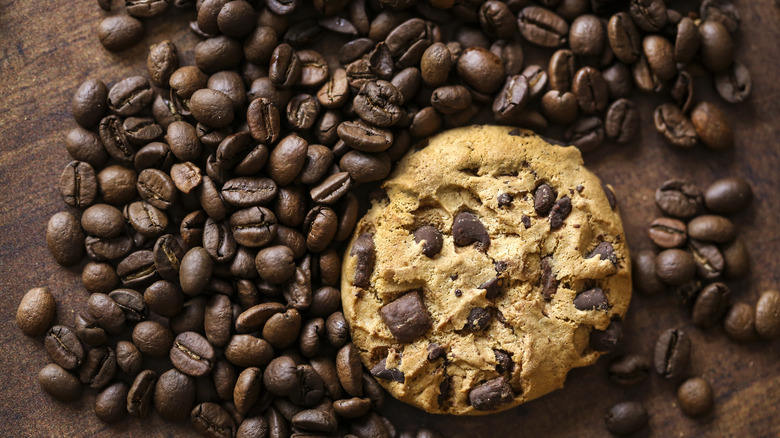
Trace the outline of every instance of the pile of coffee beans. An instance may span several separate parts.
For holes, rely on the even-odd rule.
[[[84,385],[96,390],[95,414],[107,423],[156,411],[163,419],[189,422],[204,436],[300,436],[348,434],[360,437],[438,437],[429,429],[399,434],[376,410],[383,406],[384,391],[361,365],[340,306],[341,251],[357,220],[365,184],[382,180],[415,140],[479,119],[553,132],[557,125],[567,141],[588,152],[606,140],[628,144],[639,134],[640,116],[629,96],[633,89],[672,97],[655,112],[655,125],[673,144],[687,148],[699,142],[719,151],[734,143],[730,126],[716,106],[693,99],[693,78],[710,71],[719,94],[728,102],[741,102],[750,95],[750,72],[732,58],[740,14],[728,0],[706,0],[686,16],[658,0],[542,0],[538,6],[523,0],[284,0],[127,0],[123,9],[98,24],[98,39],[107,50],[122,51],[144,40],[144,20],[174,9],[196,10],[189,29],[202,39],[194,51],[195,65],[181,65],[179,49],[169,40],[150,46],[145,74],[125,78],[109,86],[97,79],[86,80],[73,96],[72,109],[77,126],[67,134],[66,149],[74,160],[65,167],[58,186],[69,209],[52,215],[45,235],[56,262],[81,268],[89,312],[76,315],[72,325],[55,325],[56,303],[47,288],[32,289],[21,302],[16,319],[24,334],[41,337],[52,360],[38,375],[43,390],[62,401],[78,399]],[[687,225],[677,220],[698,214],[703,200],[713,212],[724,212],[739,202],[727,188],[710,196],[691,194],[686,183],[671,182],[664,187],[659,205],[670,217],[655,222],[650,234],[665,252],[637,256],[639,287],[652,294],[671,287],[685,300],[694,300],[703,280],[744,275],[748,266],[745,246],[729,232],[727,219],[702,215]],[[726,323],[776,334],[778,299],[775,294],[759,301],[760,311],[732,306]],[[640,428],[648,419],[643,407],[629,403],[611,411],[607,426],[612,431]],[[627,357],[609,367],[613,378],[625,384],[643,380],[651,366],[645,358]],[[722,287],[713,285],[693,318],[708,326],[725,311]],[[524,65],[526,50],[538,50],[546,61],[540,65]],[[663,363],[663,372],[677,375],[682,363]],[[684,410],[697,413],[704,403],[697,398]],[[706,394],[699,382],[684,393]],[[111,11],[109,0],[97,0],[102,10]],[[681,349],[675,360],[687,360]]]

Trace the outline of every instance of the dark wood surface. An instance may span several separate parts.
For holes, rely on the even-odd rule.
[[[43,237],[47,219],[54,213],[65,208],[55,187],[62,169],[69,159],[64,148],[64,134],[75,125],[70,116],[70,99],[77,86],[88,77],[97,77],[110,84],[127,75],[145,74],[146,45],[168,38],[174,40],[190,63],[197,39],[185,29],[193,14],[152,20],[147,26],[150,31],[144,43],[118,56],[101,49],[94,30],[103,14],[93,1],[42,2],[0,0],[0,406],[0,436],[17,437],[72,436],[192,436],[190,426],[165,422],[153,414],[145,420],[128,419],[110,428],[99,421],[92,412],[95,392],[90,390],[76,403],[64,406],[44,394],[36,382],[37,372],[49,361],[40,341],[22,336],[13,319],[24,291],[37,286],[49,286],[58,300],[58,323],[72,324],[75,313],[84,310],[88,293],[80,286],[79,270],[59,267],[49,254]],[[453,437],[607,437],[602,418],[610,405],[621,400],[642,400],[651,414],[650,428],[639,436],[676,437],[780,437],[780,342],[758,342],[743,346],[728,341],[720,327],[704,332],[692,327],[688,309],[675,304],[669,296],[649,297],[634,295],[620,351],[649,353],[657,335],[668,327],[685,327],[694,340],[689,375],[701,375],[711,382],[715,393],[715,413],[696,421],[681,415],[674,396],[678,381],[668,382],[655,375],[636,387],[621,388],[609,383],[604,372],[610,357],[604,357],[593,367],[572,371],[564,389],[504,413],[482,417],[462,418],[428,415],[394,401],[382,412],[402,428],[430,425]],[[753,71],[754,94],[747,103],[730,107],[714,95],[709,78],[699,81],[699,98],[716,101],[730,116],[736,135],[736,148],[720,156],[700,148],[683,152],[670,149],[651,127],[651,112],[658,99],[640,95],[643,125],[641,141],[627,146],[607,146],[585,157],[589,167],[616,188],[632,251],[651,247],[643,229],[657,213],[653,201],[654,188],[670,177],[685,177],[705,184],[721,176],[740,174],[752,182],[756,197],[749,210],[734,217],[740,236],[749,244],[753,267],[749,279],[731,283],[736,299],[754,303],[761,290],[780,287],[780,260],[776,255],[780,246],[780,143],[780,49],[780,10],[772,0],[751,1],[737,0],[743,19],[736,57]]]

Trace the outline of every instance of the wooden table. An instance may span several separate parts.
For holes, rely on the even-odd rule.
[[[191,436],[190,427],[166,422],[153,415],[144,420],[128,419],[115,426],[105,426],[92,413],[95,391],[87,391],[80,401],[66,406],[54,401],[40,390],[35,375],[49,360],[39,340],[22,336],[13,319],[24,291],[36,286],[49,286],[59,302],[58,322],[72,325],[75,312],[85,310],[87,294],[81,286],[78,269],[65,269],[56,264],[46,249],[44,230],[49,216],[65,207],[55,186],[68,157],[63,145],[66,131],[75,126],[70,114],[70,99],[78,84],[90,76],[112,83],[128,75],[145,74],[146,45],[172,37],[190,64],[197,39],[185,29],[193,13],[184,18],[151,20],[146,42],[118,56],[107,52],[98,44],[95,27],[103,14],[93,1],[63,2],[0,1],[0,257],[0,436],[20,437],[66,436],[70,437],[127,436]],[[572,371],[564,389],[505,413],[477,418],[459,418],[428,415],[394,401],[382,412],[402,428],[429,425],[453,437],[607,437],[602,418],[611,404],[624,400],[642,400],[651,414],[649,431],[640,436],[780,437],[780,342],[759,342],[744,346],[729,341],[720,327],[704,332],[692,327],[688,309],[676,305],[669,296],[651,297],[635,295],[627,321],[621,351],[649,353],[658,334],[668,327],[683,327],[692,334],[693,346],[690,374],[703,376],[711,382],[715,393],[715,413],[702,419],[690,420],[679,411],[674,395],[678,382],[667,382],[655,375],[635,387],[621,388],[609,382],[605,372],[609,356],[593,367]],[[654,97],[640,96],[643,123],[642,140],[637,144],[604,147],[585,158],[590,168],[615,187],[633,251],[650,247],[644,227],[658,214],[652,201],[655,188],[667,178],[682,177],[706,183],[724,175],[742,175],[752,182],[756,198],[749,210],[735,217],[740,237],[749,243],[754,270],[747,280],[731,283],[736,299],[754,303],[761,290],[780,287],[780,230],[780,208],[776,205],[780,197],[780,49],[780,7],[770,0],[738,1],[742,20],[736,57],[750,68],[755,83],[752,98],[746,103],[730,107],[713,94],[710,80],[702,80],[697,90],[699,97],[715,101],[730,115],[736,135],[736,148],[720,156],[698,147],[691,151],[672,150],[651,127],[652,108],[660,101]]]

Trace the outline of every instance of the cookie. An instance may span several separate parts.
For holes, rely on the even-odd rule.
[[[462,415],[476,415],[504,410],[562,387],[569,369],[589,365],[616,344],[631,295],[630,258],[613,192],[584,167],[580,152],[574,147],[553,146],[531,132],[499,126],[473,126],[442,132],[408,154],[383,186],[386,196],[376,201],[358,224],[345,255],[342,276],[342,307],[363,364],[394,397],[428,412]]]

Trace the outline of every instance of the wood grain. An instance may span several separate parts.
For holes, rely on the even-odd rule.
[[[111,84],[128,75],[143,74],[147,45],[168,38],[176,43],[189,63],[197,39],[185,29],[194,12],[147,21],[148,35],[144,43],[118,56],[104,51],[97,41],[95,29],[103,13],[93,1],[51,2],[0,0],[0,304],[0,436],[18,437],[192,436],[189,426],[164,422],[155,415],[143,420],[129,419],[109,428],[92,413],[95,391],[88,391],[77,404],[63,405],[52,400],[37,387],[36,373],[49,361],[39,339],[25,338],[13,322],[16,308],[27,288],[49,285],[58,300],[58,323],[72,324],[75,312],[84,311],[87,294],[80,285],[79,270],[58,267],[46,249],[44,234],[47,219],[54,213],[65,208],[54,185],[69,158],[63,146],[65,132],[75,125],[70,116],[70,99],[77,86],[88,77],[97,77]],[[593,367],[571,371],[566,388],[505,413],[477,418],[434,417],[392,401],[383,413],[402,428],[430,425],[453,437],[607,437],[602,417],[612,403],[629,399],[644,401],[651,415],[650,428],[640,436],[780,437],[780,376],[778,364],[780,342],[758,342],[744,347],[728,341],[720,327],[702,333],[692,326],[688,309],[675,305],[670,297],[634,296],[621,351],[649,353],[657,335],[668,327],[682,327],[690,332],[694,342],[690,375],[701,375],[711,382],[716,396],[715,413],[700,420],[687,419],[677,408],[674,396],[677,382],[667,382],[656,376],[633,388],[616,387],[606,379],[607,356]],[[585,157],[590,169],[615,186],[632,250],[650,248],[644,227],[658,214],[652,202],[654,189],[667,178],[682,177],[706,183],[722,176],[740,174],[752,182],[756,198],[749,210],[734,217],[741,238],[749,243],[753,266],[751,278],[731,284],[736,298],[753,304],[763,289],[780,287],[780,260],[775,256],[780,248],[780,208],[780,94],[776,79],[780,68],[780,10],[772,0],[738,1],[742,18],[737,57],[753,72],[754,88],[752,99],[743,104],[730,107],[713,94],[711,80],[698,77],[697,96],[717,102],[732,119],[737,143],[733,151],[718,156],[699,147],[692,151],[671,150],[651,127],[652,108],[660,101],[653,96],[637,96],[644,124],[640,143],[623,146],[607,146]]]

